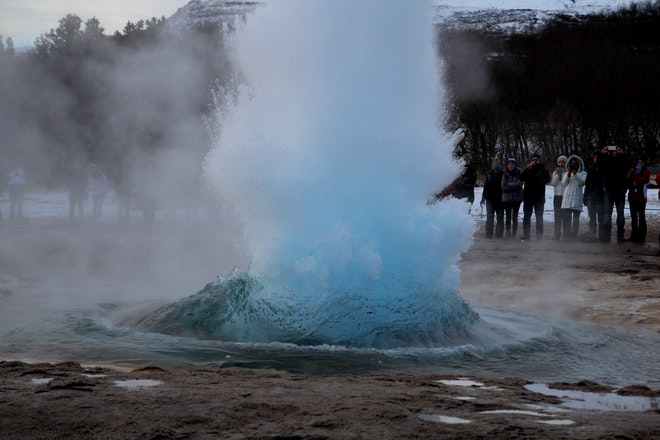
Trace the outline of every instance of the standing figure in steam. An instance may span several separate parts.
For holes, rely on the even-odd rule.
[[[9,219],[23,219],[23,205],[26,182],[26,178],[24,169],[20,164],[16,164],[8,174],[8,178],[7,182],[8,186],[10,205],[10,210]]]
[[[576,155],[571,155],[568,160],[568,168],[562,178],[562,185],[564,188],[564,193],[561,206],[562,211],[564,211],[568,227],[564,229],[564,237],[570,237],[577,238],[579,233],[579,224],[583,206],[583,189],[587,176],[582,158]]]
[[[69,176],[68,187],[69,185],[69,219],[73,220],[77,211],[79,219],[83,217],[84,203],[87,197],[88,177],[83,165],[77,161],[73,167]]]
[[[536,229],[536,240],[543,240],[543,215],[545,200],[545,189],[546,185],[550,180],[550,174],[541,161],[540,155],[535,153],[531,157],[529,162],[523,171],[520,175],[520,180],[524,182],[523,193],[523,235],[522,240],[527,242],[530,238],[531,222],[532,213],[535,213]]]
[[[114,189],[117,200],[118,210],[118,218],[121,223],[128,224],[130,215],[131,198],[133,194],[133,189],[131,184],[130,177],[127,166],[124,165],[119,168],[114,177]]]
[[[494,157],[492,163],[492,168],[487,175],[484,184],[480,206],[486,205],[486,229],[485,234],[486,238],[502,238],[504,229],[504,212],[502,198],[502,185],[503,171],[498,157]]]
[[[562,228],[564,232],[564,236],[567,236],[570,232],[570,228],[568,228],[568,221],[561,207],[564,193],[564,187],[562,181],[563,176],[567,169],[568,160],[566,156],[562,155],[557,158],[557,166],[551,175],[550,185],[554,187],[553,209],[554,215],[554,236],[555,240],[560,240]]]
[[[637,243],[644,243],[647,230],[647,226],[645,212],[647,201],[647,186],[650,181],[651,173],[645,166],[645,161],[642,159],[638,159],[635,167],[630,170],[627,177],[628,185],[628,196],[629,208],[631,216],[631,230],[630,241]]]
[[[592,164],[587,172],[587,176],[584,187],[583,204],[586,205],[589,217],[589,233],[594,240],[604,235],[603,229],[604,225],[604,194],[603,181],[604,173],[599,160],[601,153],[595,149],[592,153]]]
[[[627,179],[628,172],[630,168],[630,160],[620,147],[616,146],[607,146],[602,149],[602,155],[599,160],[602,162],[604,173],[604,216],[603,235],[599,236],[599,240],[605,242],[611,242],[612,218],[613,211],[616,206],[617,242],[625,242],[625,220],[624,211],[626,190],[628,186]]]
[[[90,171],[88,179],[88,189],[92,199],[93,207],[93,218],[96,219],[101,216],[101,211],[104,199],[108,188],[107,179],[105,175],[95,164],[90,164]]]
[[[519,177],[522,171],[517,165],[516,158],[510,157],[507,161],[507,165],[503,175],[501,183],[503,208],[504,208],[506,236],[509,238],[515,237],[517,233],[518,223],[519,209],[523,199],[523,184]]]

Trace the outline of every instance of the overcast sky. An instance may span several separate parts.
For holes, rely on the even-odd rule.
[[[176,12],[178,8],[185,6],[189,0],[0,0],[0,36],[13,38],[15,47],[31,46],[38,36],[58,27],[58,21],[70,12],[78,15],[83,21],[96,16],[108,36],[123,28],[127,22],[164,16],[168,18]],[[612,7],[629,4],[631,0],[435,0],[435,3],[462,8],[491,8],[514,9],[518,8],[541,9],[570,9],[596,5]]]
[[[10,37],[14,40],[15,47],[31,46],[40,35],[58,27],[60,19],[70,13],[78,15],[83,21],[95,17],[99,20],[107,35],[111,35],[116,31],[122,29],[128,21],[136,22],[141,19],[148,19],[152,17],[169,17],[181,7],[187,4],[189,0],[0,0],[0,34],[5,38]]]

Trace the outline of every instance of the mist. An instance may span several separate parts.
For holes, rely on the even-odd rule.
[[[216,277],[244,263],[232,244],[236,233],[215,196],[209,190],[200,171],[211,142],[205,118],[214,111],[211,92],[229,76],[230,65],[223,52],[220,33],[179,35],[163,33],[157,41],[130,49],[105,42],[85,56],[58,65],[41,61],[35,53],[20,54],[0,65],[0,168],[5,176],[9,168],[20,163],[27,175],[23,220],[8,220],[8,191],[0,193],[0,209],[3,219],[0,229],[4,249],[0,254],[3,297],[46,289],[39,305],[68,306],[86,303],[181,297],[191,294]],[[83,217],[69,218],[66,212],[57,214],[40,209],[39,218],[31,208],[37,194],[47,194],[67,200],[69,183],[75,165],[87,170],[90,164],[96,164],[108,178],[108,191],[100,219],[92,219],[90,197],[85,200]],[[123,186],[131,188],[130,219],[126,222],[118,219],[117,192]],[[154,210],[153,220],[148,218],[145,206]],[[38,315],[39,311],[25,309],[21,313]]]

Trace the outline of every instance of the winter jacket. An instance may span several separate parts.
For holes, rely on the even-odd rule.
[[[504,172],[500,169],[498,170],[491,170],[487,175],[484,184],[482,196],[482,200],[486,200],[492,202],[497,205],[502,203],[502,180]]]
[[[526,168],[520,175],[520,180],[524,182],[523,195],[523,202],[536,203],[545,199],[545,188],[550,180],[550,176],[548,171],[545,166],[539,163],[531,168]]]
[[[604,198],[604,187],[603,183],[604,177],[604,172],[601,164],[600,153],[596,163],[594,163],[588,171],[584,187],[584,197],[596,201],[602,201]]]
[[[628,200],[631,202],[643,202],[647,201],[647,186],[650,180],[650,171],[645,167],[641,167],[638,173],[635,168],[631,169],[628,174],[627,179],[629,191],[628,192]]]
[[[562,184],[564,188],[564,191],[561,208],[566,209],[582,211],[583,203],[583,186],[585,185],[587,174],[584,168],[584,162],[579,156],[573,155],[568,158],[568,166],[570,171],[571,161],[576,160],[578,163],[578,170],[574,173],[564,172],[562,179]]]
[[[566,171],[558,166],[551,175],[550,183],[549,184],[554,187],[554,196],[562,196],[564,192],[564,187],[562,183],[562,178]]]
[[[474,189],[476,182],[477,177],[475,168],[470,164],[465,164],[461,174],[454,182],[455,191],[454,192],[454,197],[460,199],[467,197],[471,204],[474,199]]]
[[[100,172],[99,173],[90,175],[88,179],[88,190],[90,195],[97,197],[104,197],[108,188],[106,176]]]
[[[24,171],[21,167],[17,167],[17,168],[11,171],[8,175],[8,185],[12,186],[15,185],[25,185],[26,183],[25,175]]]
[[[630,168],[630,159],[625,155],[620,155],[616,156],[607,154],[603,154],[599,160],[602,164],[604,173],[603,180],[605,191],[611,194],[625,193],[628,185],[627,182],[627,175]]]
[[[519,177],[522,172],[521,168],[515,168],[514,172],[505,171],[502,177],[501,185],[502,191],[502,200],[504,203],[517,202],[522,202],[523,198],[523,184]]]

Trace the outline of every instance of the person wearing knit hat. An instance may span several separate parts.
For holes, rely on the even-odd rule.
[[[503,175],[501,184],[502,190],[502,198],[505,220],[506,238],[516,237],[518,224],[519,209],[523,199],[523,184],[519,177],[522,171],[518,166],[515,158],[511,157],[507,159],[507,165]]]
[[[481,206],[486,205],[486,223],[485,234],[486,238],[502,238],[504,230],[504,212],[502,198],[502,187],[501,185],[503,174],[502,168],[498,157],[494,157],[492,163],[491,169],[487,175],[484,183],[481,202]]]
[[[563,197],[564,189],[562,182],[562,178],[567,169],[567,156],[562,155],[557,158],[557,166],[551,175],[550,183],[549,184],[554,187],[553,207],[554,217],[554,240],[560,240],[563,231],[566,237],[568,230],[568,220],[566,214],[566,212],[561,209]]]
[[[535,153],[531,157],[529,163],[520,175],[520,180],[524,182],[523,193],[523,235],[522,240],[527,242],[530,238],[531,221],[532,213],[535,213],[536,229],[536,240],[543,240],[543,215],[545,200],[545,186],[550,180],[550,175],[548,171],[541,162],[539,155]]]

